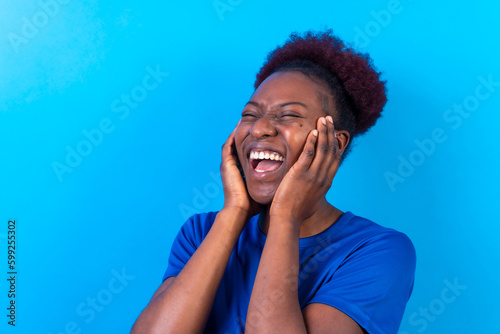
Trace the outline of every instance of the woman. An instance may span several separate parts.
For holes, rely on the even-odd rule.
[[[225,198],[222,211],[195,215],[184,224],[173,245],[164,281],[134,324],[132,333],[396,333],[413,286],[415,263],[415,253],[411,241],[402,233],[382,227],[350,212],[343,212],[328,203],[325,197],[339,166],[349,150],[352,138],[363,133],[376,122],[386,101],[385,87],[367,55],[361,55],[348,48],[329,31],[320,33],[293,34],[286,43],[269,54],[267,61],[257,76],[255,91],[243,110],[241,120],[222,148],[221,174]]]

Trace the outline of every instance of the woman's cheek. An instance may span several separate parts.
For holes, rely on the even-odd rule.
[[[247,123],[242,123],[240,122],[235,131],[234,143],[240,163],[244,164],[244,161],[247,161],[246,156],[244,156],[243,147],[243,143],[247,138],[250,135],[251,125]]]
[[[292,131],[288,132],[286,136],[284,135],[287,139],[289,149],[291,154],[292,161],[288,161],[294,163],[298,160],[298,159],[304,148],[308,134],[313,128],[307,130],[301,127],[300,130]]]
[[[239,147],[242,143],[244,137],[245,131],[248,132],[248,129],[245,129],[246,125],[242,124],[240,123],[236,128],[235,132],[235,136],[234,138],[236,147]]]
[[[302,153],[306,143],[307,137],[307,133],[303,135],[300,141],[300,149],[298,155],[299,157],[301,153]],[[298,157],[297,158],[298,160]]]

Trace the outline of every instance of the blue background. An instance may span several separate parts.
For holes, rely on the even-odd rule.
[[[216,9],[213,1],[49,1],[0,1],[0,292],[0,332],[5,333],[126,333],[161,282],[172,241],[187,215],[194,212],[220,209],[224,199],[219,177],[220,148],[238,120],[243,105],[251,95],[255,75],[269,51],[286,40],[290,32],[331,26],[340,37],[369,52],[388,83],[389,101],[379,122],[370,132],[358,140],[350,157],[345,161],[327,198],[336,206],[407,233],[415,244],[418,258],[415,288],[401,325],[400,333],[499,333],[499,290],[499,167],[500,45],[497,1],[439,3],[428,0],[373,0],[360,2],[310,1],[216,0],[227,7]],[[17,234],[16,328],[7,325],[7,220],[16,218]],[[468,107],[463,117],[452,111],[454,104]],[[84,133],[93,133],[93,144]],[[132,95],[130,106],[122,101]],[[159,72],[154,80],[148,72]],[[81,158],[70,155],[73,149]]]

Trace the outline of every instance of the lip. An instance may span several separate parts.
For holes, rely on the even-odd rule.
[[[256,179],[265,179],[271,177],[276,174],[280,173],[281,169],[284,168],[285,160],[286,162],[286,157],[283,151],[268,143],[261,143],[263,142],[258,143],[254,142],[249,144],[246,148],[245,153],[248,168],[252,177]],[[250,155],[251,151],[267,151],[274,152],[280,154],[283,158],[283,163],[276,169],[272,171],[264,172],[258,172],[251,166],[250,159]]]

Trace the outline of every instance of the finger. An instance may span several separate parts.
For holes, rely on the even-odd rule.
[[[232,158],[234,159],[233,154],[233,149],[235,141],[235,133],[240,123],[239,121],[238,123],[231,133],[222,147],[222,160],[224,161],[225,159]]]
[[[307,135],[306,142],[300,156],[296,162],[293,167],[299,170],[308,170],[315,156],[315,148],[318,136],[318,130],[314,129]]]
[[[329,137],[329,141],[333,143],[332,149],[332,153],[334,160],[335,161],[339,162],[341,158],[341,154],[339,140],[340,140],[337,136],[337,134],[335,130],[335,126],[333,122],[333,120],[331,116],[327,116],[329,119],[331,123],[331,136]]]
[[[317,141],[315,154],[314,159],[311,165],[311,169],[313,169],[319,172],[323,169],[325,165],[325,161],[330,153],[330,149],[328,139],[328,122],[324,117],[320,117],[317,121],[318,137]]]
[[[335,136],[335,130],[332,117],[330,116],[318,119],[318,128],[321,129],[316,148],[316,155],[310,169],[313,170],[318,180],[322,180],[323,184],[330,186],[338,167],[340,161],[337,157],[339,150],[338,140]],[[325,122],[322,122],[324,118]]]
[[[232,155],[234,140],[234,132],[231,134],[223,145],[222,148],[222,160],[224,161],[229,157]]]
[[[326,119],[327,119],[328,131],[328,136],[327,134],[328,140],[330,161],[327,163],[330,165],[332,161],[333,161],[340,158],[340,152],[338,139],[336,135],[335,128],[335,126],[333,122],[333,118],[331,116],[327,116]]]
[[[329,145],[330,149],[328,162],[327,177],[332,180],[336,173],[339,167],[341,159],[339,143],[339,139],[336,134],[334,125],[333,120],[331,116],[327,116],[327,123],[329,127],[328,136]]]

